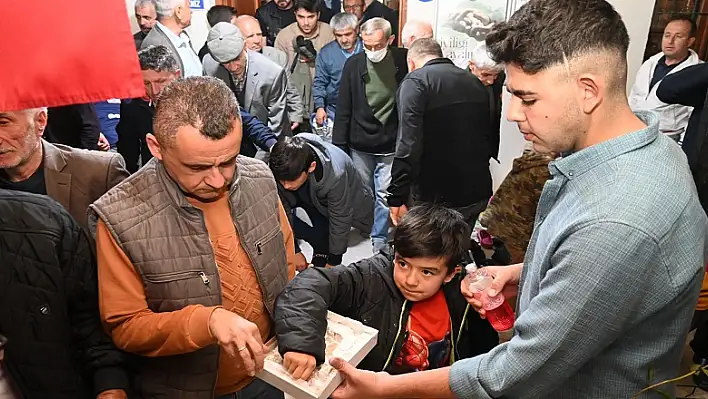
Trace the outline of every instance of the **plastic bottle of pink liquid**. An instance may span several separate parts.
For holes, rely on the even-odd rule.
[[[514,311],[506,301],[502,293],[498,293],[496,297],[488,297],[487,292],[493,281],[493,276],[483,268],[478,268],[473,262],[465,267],[467,273],[465,280],[469,285],[469,290],[475,294],[475,298],[479,299],[482,303],[483,308],[486,312],[486,317],[494,329],[500,332],[509,330],[513,328],[515,317]]]

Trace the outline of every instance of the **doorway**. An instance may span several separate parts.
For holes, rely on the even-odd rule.
[[[649,33],[649,36],[644,57],[645,60],[658,53],[661,52],[661,44],[663,33],[663,29],[671,17],[677,15],[689,15],[696,21],[698,28],[696,36],[696,42],[693,47],[701,59],[705,59],[708,52],[708,0],[657,0],[655,6]]]

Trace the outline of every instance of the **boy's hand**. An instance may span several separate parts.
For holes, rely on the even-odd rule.
[[[301,272],[309,267],[309,263],[306,258],[302,252],[298,253],[297,252],[293,258],[293,261],[297,272]]]
[[[316,367],[316,359],[312,356],[307,354],[295,352],[287,352],[283,358],[283,366],[291,375],[295,379],[307,380],[312,374]]]
[[[483,269],[491,273],[494,277],[492,284],[487,292],[489,297],[494,297],[501,292],[505,298],[516,297],[518,294],[518,285],[520,278],[523,264],[506,266],[488,266]],[[482,303],[479,299],[475,297],[475,293],[470,291],[468,283],[463,279],[461,283],[461,292],[468,302],[479,314],[481,318],[486,318],[486,312],[482,307]]]

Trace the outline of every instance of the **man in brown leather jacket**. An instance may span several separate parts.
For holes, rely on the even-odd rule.
[[[268,167],[260,161],[238,156],[242,134],[242,125],[237,101],[230,88],[220,79],[205,77],[192,77],[171,82],[162,92],[154,119],[154,132],[145,138],[154,158],[128,179],[91,205],[90,224],[96,231],[101,319],[119,348],[137,355],[138,391],[144,397],[163,397],[189,399],[238,398],[282,399],[283,393],[252,377],[263,367],[267,339],[272,338],[272,317],[275,298],[294,275],[294,242],[287,218],[278,198],[275,181]]]

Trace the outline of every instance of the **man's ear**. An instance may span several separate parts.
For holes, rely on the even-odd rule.
[[[48,121],[48,112],[46,108],[45,108],[41,110],[35,115],[35,120],[34,120],[37,131],[37,136],[42,137],[46,128]]]
[[[314,172],[316,168],[316,163],[314,160],[309,167],[308,170],[308,174]]]
[[[388,46],[391,46],[394,41],[396,37],[396,35],[394,34],[392,34],[389,39],[388,42]]]
[[[691,37],[689,40],[688,46],[691,47],[695,44],[696,40],[696,37]]]
[[[581,103],[582,111],[586,114],[590,114],[601,104],[608,89],[606,86],[606,82],[597,75],[586,73],[578,77],[577,82],[583,92],[582,105]]]
[[[181,70],[177,70],[176,72],[175,70],[175,76],[177,79],[181,77],[182,73],[182,71]]]
[[[452,272],[449,273],[445,278],[444,283],[449,283],[456,275],[460,273],[462,269],[459,265],[455,267]]]
[[[161,152],[162,150],[160,145],[157,139],[152,133],[148,133],[147,135],[146,133],[146,141],[149,149],[152,155],[159,160],[162,161],[163,159]]]

